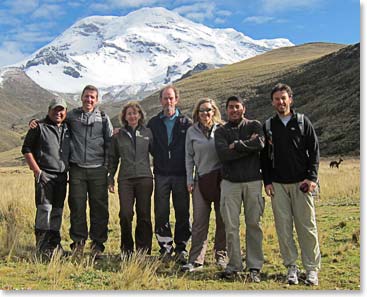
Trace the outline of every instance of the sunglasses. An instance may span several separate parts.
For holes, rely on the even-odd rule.
[[[199,109],[199,112],[203,113],[206,112],[210,112],[214,109],[208,108],[206,109]]]

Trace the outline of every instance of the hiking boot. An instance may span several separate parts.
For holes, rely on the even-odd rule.
[[[91,255],[93,259],[98,260],[102,258],[102,256],[103,252],[100,250],[96,248],[91,250]]]
[[[56,247],[53,248],[52,253],[53,255],[57,255],[61,257],[65,255],[65,252],[61,244],[57,244]]]
[[[238,275],[239,277],[239,273],[237,271],[233,271],[228,269],[226,269],[220,273],[219,277],[223,279],[232,280],[234,280]]]
[[[187,263],[187,253],[186,251],[182,251],[180,252],[176,252],[174,258],[176,262],[182,265],[188,264]]]
[[[217,258],[216,261],[216,265],[220,270],[224,270],[226,268],[227,264],[226,260],[224,256],[221,256]]]
[[[186,272],[193,272],[199,270],[201,270],[203,268],[203,264],[198,263],[194,262],[195,263],[188,263],[184,265],[181,267],[181,271]]]
[[[92,242],[91,247],[91,254],[92,258],[96,259],[97,260],[102,258],[103,250],[103,245],[99,244],[95,242]]]
[[[256,269],[250,269],[249,276],[249,280],[252,282],[256,283],[260,283],[261,281],[260,274],[260,270]]]
[[[72,255],[78,257],[83,256],[84,252],[85,241],[80,241],[78,242],[73,242],[70,246],[72,251]]]
[[[293,285],[297,285],[298,283],[298,269],[296,265],[289,265],[288,267],[287,280],[288,284]]]
[[[309,271],[307,271],[306,274],[306,278],[305,283],[308,285],[314,286],[318,286],[318,272],[313,270]]]
[[[167,263],[171,261],[172,261],[173,257],[172,259],[172,254],[168,252],[162,252],[159,257],[159,260],[163,262],[163,263]]]

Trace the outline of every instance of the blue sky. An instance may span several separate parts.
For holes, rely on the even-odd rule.
[[[296,44],[319,41],[352,44],[360,41],[360,0],[212,0],[79,0],[1,0],[0,5],[0,66],[11,64],[19,61],[51,41],[81,18],[93,15],[115,15],[120,16],[142,7],[162,6],[175,11],[185,17],[213,28],[233,28],[254,39],[273,38],[284,37]]]

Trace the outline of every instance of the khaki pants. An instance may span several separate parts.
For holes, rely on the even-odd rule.
[[[281,254],[285,266],[296,265],[298,254],[293,234],[293,223],[296,230],[301,251],[302,261],[304,267],[307,271],[312,270],[319,270],[321,266],[321,259],[316,222],[314,202],[312,195],[309,193],[304,193],[299,190],[299,183],[285,184],[273,183],[275,195],[272,199],[272,206]]]
[[[261,227],[261,217],[263,213],[265,204],[264,199],[261,194],[262,185],[262,181],[257,181],[238,183],[234,183],[223,179],[221,186],[221,196],[220,209],[225,226],[227,247],[229,261],[227,266],[227,270],[234,271],[243,271],[241,252],[239,232],[241,207],[243,202],[244,210],[246,229],[246,269],[257,269],[261,270],[264,260],[262,246],[263,233]]]
[[[194,188],[192,196],[193,202],[193,214],[192,239],[192,243],[189,255],[189,262],[194,263],[204,264],[205,255],[207,250],[209,222],[211,210],[211,206],[214,205],[216,220],[214,247],[216,261],[220,257],[226,257],[226,246],[225,227],[220,212],[219,200],[212,203],[205,200],[202,196],[199,189],[198,182],[195,182]]]

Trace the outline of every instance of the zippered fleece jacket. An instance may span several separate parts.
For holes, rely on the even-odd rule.
[[[108,168],[109,170],[108,181],[110,185],[114,185],[114,177],[120,161],[120,167],[118,177],[118,181],[124,180],[132,178],[148,177],[153,178],[152,173],[150,168],[149,153],[153,145],[153,137],[150,129],[140,125],[135,131],[135,143],[132,134],[125,128],[121,128],[118,134],[113,135],[109,155],[109,161]]]
[[[302,136],[297,120],[296,113],[292,111],[293,114],[286,127],[277,114],[271,120],[271,124],[272,140],[274,152],[274,167],[269,155],[269,136],[266,134],[266,145],[261,155],[263,176],[265,186],[274,182],[287,184],[299,182],[308,179],[315,182],[317,181],[319,162],[319,143],[314,129],[312,124],[308,118],[304,115],[304,135]],[[264,133],[266,133],[266,128],[264,124]]]
[[[153,158],[153,170],[155,174],[166,176],[186,176],[185,159],[185,143],[187,130],[192,124],[191,120],[180,112],[178,116],[176,117],[174,126],[172,132],[172,141],[168,146],[168,137],[166,127],[163,118],[161,118],[162,112],[161,112],[152,118],[148,123],[147,127],[150,128],[153,135],[153,148],[152,152]]]
[[[47,117],[40,121],[35,129],[30,129],[27,133],[21,150],[22,154],[28,153],[32,153],[39,167],[46,172],[59,173],[66,172],[69,168],[70,142],[70,136],[68,127],[66,123],[62,123],[59,127]]]
[[[198,123],[196,123],[188,129],[186,137],[186,156],[185,160],[186,164],[187,182],[188,186],[194,184],[194,180],[198,180],[198,177],[218,169],[222,166],[215,149],[214,136],[215,132],[220,126],[219,124],[215,124],[210,134],[209,139],[205,136],[200,128]],[[195,171],[195,179],[193,176]]]
[[[235,123],[229,122],[215,131],[215,145],[218,156],[222,163],[222,178],[231,182],[250,182],[262,179],[260,161],[260,152],[264,147],[264,143],[265,139],[261,123],[255,120],[249,120],[245,118],[239,123]],[[229,145],[235,143],[235,149],[229,149]],[[258,135],[252,139],[250,137],[255,134]]]
[[[105,113],[102,117],[101,111],[96,107],[93,112],[89,113],[84,112],[81,107],[74,109],[67,113],[66,121],[70,128],[72,140],[71,147],[71,154],[70,163],[75,163],[81,167],[90,167],[107,166],[108,162],[108,150],[110,146],[113,128],[109,118]]]

